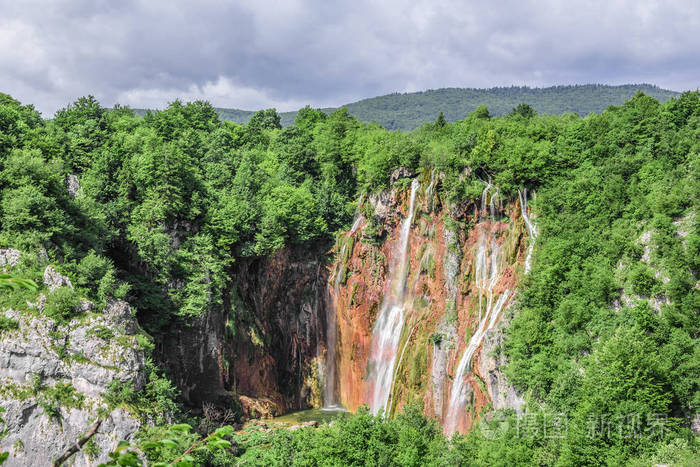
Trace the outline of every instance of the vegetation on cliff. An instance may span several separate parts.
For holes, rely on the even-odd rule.
[[[447,442],[433,425],[411,411],[393,421],[382,421],[363,413],[331,427],[275,435],[240,455],[263,462],[318,464],[325,462],[400,464],[462,462],[480,464],[584,464],[682,461],[698,449],[690,427],[700,404],[700,347],[697,342],[700,307],[700,233],[697,220],[700,191],[700,93],[691,91],[663,104],[641,93],[599,115],[540,116],[528,105],[517,106],[508,116],[492,118],[484,106],[453,124],[440,119],[407,133],[387,131],[376,124],[359,123],[345,108],[327,114],[307,107],[299,111],[294,125],[282,129],[275,110],[257,112],[247,125],[221,121],[209,103],[172,103],[168,109],[139,118],[128,108],[105,109],[89,96],[58,112],[53,120],[42,120],[35,110],[0,94],[0,246],[44,253],[70,277],[80,294],[102,307],[109,297],[126,298],[137,308],[139,321],[157,340],[166,338],[172,320],[186,321],[213,309],[226,309],[236,320],[244,310],[229,310],[233,297],[231,265],[239,259],[268,255],[286,245],[332,244],[334,233],[349,226],[358,194],[386,189],[396,167],[413,174],[434,169],[442,175],[436,191],[443,202],[463,206],[478,200],[487,179],[506,197],[515,198],[522,187],[538,193],[532,205],[539,228],[532,269],[519,292],[519,304],[505,343],[510,381],[531,399],[533,420],[506,413],[483,420],[474,432]],[[567,427],[555,436],[542,429],[555,414]],[[57,297],[55,307],[60,316],[69,297]]]

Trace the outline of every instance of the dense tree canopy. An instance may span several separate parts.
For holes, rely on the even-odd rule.
[[[515,86],[484,89],[458,88],[446,88],[410,93],[394,93],[362,100],[344,105],[350,113],[362,122],[376,122],[390,130],[413,130],[425,123],[434,121],[442,111],[447,122],[461,120],[481,106],[486,107],[495,116],[506,115],[521,103],[526,103],[539,113],[546,115],[557,115],[565,113],[576,113],[582,116],[603,111],[611,105],[621,105],[639,90],[661,101],[667,100],[678,95],[678,93],[647,84],[632,84],[615,86],[595,84],[586,85],[566,85],[541,88],[519,87]],[[236,109],[216,108],[221,119],[247,124],[255,112]],[[280,113],[280,124],[285,127],[294,124],[297,113],[293,111]],[[324,107],[323,111],[329,114],[337,109]],[[136,109],[137,114],[144,115],[146,110]]]

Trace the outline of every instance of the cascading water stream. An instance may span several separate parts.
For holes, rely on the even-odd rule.
[[[529,244],[525,260],[524,270],[525,274],[529,273],[531,266],[531,259],[534,246],[538,233],[537,226],[533,223],[528,215],[527,208],[527,190],[526,188],[522,191],[518,190],[519,199],[520,203],[522,216],[524,220],[529,237]]]
[[[335,304],[328,300],[327,302],[326,325],[326,353],[323,392],[323,408],[333,409],[337,408],[337,404],[335,391],[336,375],[336,355],[337,333],[336,310]],[[337,288],[335,292],[335,297],[337,297]]]
[[[511,291],[505,290],[494,303],[494,289],[498,282],[499,276],[500,245],[492,238],[490,242],[488,225],[484,222],[486,218],[486,208],[488,204],[490,217],[495,217],[495,199],[498,195],[496,191],[487,202],[487,198],[492,186],[488,181],[482,194],[479,231],[479,237],[475,259],[475,285],[478,292],[479,306],[479,319],[477,327],[470,338],[466,348],[457,366],[451,388],[445,420],[445,431],[450,435],[457,430],[461,415],[467,403],[467,383],[466,378],[471,368],[471,362],[473,355],[481,344],[487,331],[493,328],[497,321],[500,313],[509,297]],[[486,304],[482,306],[485,297]]]
[[[337,369],[336,356],[337,334],[336,300],[340,293],[340,289],[345,271],[343,263],[346,257],[348,243],[344,241],[338,256],[339,260],[333,275],[333,293],[332,297],[328,297],[327,303],[326,324],[326,350],[323,392],[323,408],[333,410],[340,408],[336,399],[336,379]],[[361,214],[360,208],[364,199],[364,194],[362,194],[359,200],[355,215],[355,219],[347,236],[351,236],[355,234],[359,227],[363,218]]]
[[[377,414],[383,407],[388,413],[387,403],[392,385],[399,342],[404,325],[405,291],[405,284],[407,273],[408,251],[410,230],[413,219],[416,195],[420,184],[415,178],[411,185],[409,208],[405,219],[402,224],[395,258],[390,267],[389,272],[390,280],[389,289],[383,300],[372,336],[368,381],[373,383],[369,388],[368,400],[372,413]]]

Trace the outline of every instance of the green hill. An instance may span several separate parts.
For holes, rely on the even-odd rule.
[[[361,121],[369,122],[375,121],[388,130],[410,130],[418,127],[426,122],[435,120],[442,110],[447,121],[461,120],[480,105],[486,105],[493,116],[506,114],[519,104],[524,102],[530,104],[539,114],[553,114],[576,113],[582,116],[592,113],[599,113],[611,105],[621,105],[639,90],[661,102],[665,101],[679,93],[648,84],[632,84],[615,86],[592,84],[585,85],[557,86],[542,88],[518,87],[500,87],[485,89],[463,88],[445,88],[412,93],[396,93],[365,99],[345,105],[349,112]],[[254,112],[236,109],[216,108],[222,119],[246,124]],[[296,116],[296,111],[280,113],[283,126],[292,125]],[[325,108],[324,112],[331,113],[335,108]],[[137,109],[138,114],[143,115],[145,110]]]

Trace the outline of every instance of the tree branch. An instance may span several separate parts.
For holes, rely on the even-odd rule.
[[[66,461],[74,454],[79,451],[82,447],[97,431],[102,422],[102,419],[98,419],[90,428],[84,436],[78,439],[78,441],[74,444],[65,452],[59,457],[53,461],[53,467],[59,467]]]

